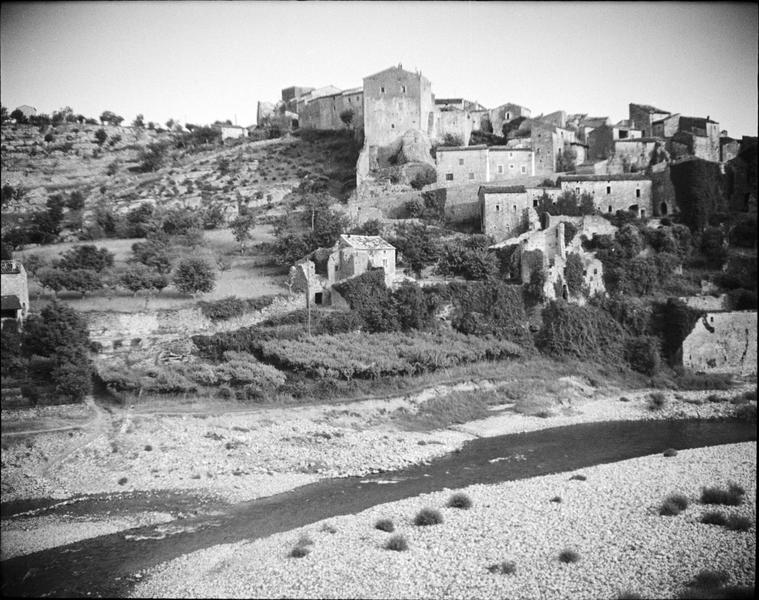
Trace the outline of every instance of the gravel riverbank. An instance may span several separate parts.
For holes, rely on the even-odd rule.
[[[469,598],[473,597],[566,598],[613,598],[624,592],[635,592],[642,597],[673,598],[702,568],[726,571],[731,585],[753,585],[755,576],[756,525],[756,442],[680,451],[676,457],[652,456],[584,469],[585,481],[570,479],[571,472],[493,485],[476,485],[465,489],[473,503],[469,511],[445,507],[451,491],[438,492],[396,502],[255,541],[218,546],[186,555],[149,571],[133,591],[133,597],[260,597]],[[709,506],[698,503],[702,486],[725,486],[734,480],[747,490],[742,506]],[[699,522],[704,511],[716,509],[751,519],[751,529],[741,532]],[[408,539],[409,551],[398,552],[382,549],[389,535],[372,527],[378,518],[393,519],[397,531]],[[657,507],[672,492],[686,495],[690,506],[678,516],[659,516]],[[413,526],[413,516],[423,507],[439,508],[445,522],[427,527]],[[287,556],[303,534],[314,540],[309,554],[301,559]],[[489,573],[488,566],[507,560],[515,561],[515,574]],[[577,563],[565,564],[557,560],[560,551],[572,548],[580,557]]]

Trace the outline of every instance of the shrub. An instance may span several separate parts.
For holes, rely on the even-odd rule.
[[[570,480],[585,481],[586,481],[587,477],[581,474],[575,474],[569,478]]]
[[[745,492],[738,486],[732,485],[725,489],[717,487],[709,487],[703,488],[701,493],[700,502],[704,504],[719,504],[733,506],[739,506],[743,501]]]
[[[720,587],[729,581],[729,575],[724,572],[707,569],[703,569],[693,579],[690,585],[693,587],[697,587],[711,589]]]
[[[693,391],[714,390],[725,390],[731,388],[733,378],[730,373],[686,373],[676,379],[677,386],[681,390]]]
[[[503,561],[503,562],[494,564],[487,567],[488,571],[491,573],[498,573],[506,575],[510,575],[516,573],[516,563],[513,561]]]
[[[710,524],[714,525],[723,526],[726,524],[727,520],[726,516],[722,512],[716,511],[708,511],[703,514],[700,520],[703,524]]]
[[[303,546],[296,546],[289,552],[289,557],[294,558],[301,558],[307,556],[310,552],[310,548]]]
[[[660,369],[661,361],[659,350],[660,343],[658,338],[650,336],[639,336],[628,339],[625,345],[625,359],[630,365],[632,369],[641,373],[651,376],[655,375]]]
[[[669,497],[661,504],[659,510],[659,514],[663,516],[674,516],[679,515],[682,511],[681,502],[679,502],[677,498]]]
[[[211,292],[214,288],[216,284],[215,280],[216,276],[214,269],[205,260],[198,258],[186,258],[180,262],[173,277],[173,283],[178,290],[184,293],[190,294]]]
[[[440,512],[434,509],[424,508],[417,513],[414,520],[414,524],[418,526],[427,526],[443,523],[443,518]]]
[[[450,497],[448,503],[448,507],[463,509],[468,509],[471,507],[472,503],[471,499],[467,495],[463,493],[456,493]]]
[[[144,446],[144,450],[147,451],[152,451],[153,448],[152,447],[150,444],[148,444]]]
[[[391,519],[380,519],[375,523],[374,527],[382,531],[388,532],[392,532],[396,529]]]
[[[757,421],[757,404],[743,404],[736,407],[733,412],[733,417],[739,420],[747,422],[756,423]]]
[[[648,405],[650,410],[659,410],[663,408],[666,404],[666,396],[661,392],[653,392],[648,395]]]
[[[560,496],[556,496],[552,498],[551,499],[550,501],[554,503],[560,503],[562,502],[562,498]]]
[[[306,534],[302,534],[299,538],[297,544],[295,545],[300,546],[306,546],[313,545],[314,543],[312,539]]]
[[[752,527],[753,523],[751,519],[747,517],[738,515],[732,515],[727,518],[725,525],[726,528],[733,531],[748,531]]]
[[[126,484],[128,480],[126,477],[123,477],[119,479],[118,482],[119,485],[124,485]]]
[[[672,448],[668,448],[663,452],[663,456],[666,457],[672,457],[677,456],[678,452],[676,449]]]
[[[404,551],[408,550],[408,544],[406,538],[402,535],[394,535],[388,539],[384,546],[384,548],[388,550],[399,551]]]
[[[559,561],[565,563],[574,563],[580,561],[580,555],[575,551],[571,549],[564,549],[559,555]]]

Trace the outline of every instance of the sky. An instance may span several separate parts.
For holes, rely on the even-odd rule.
[[[430,80],[435,97],[464,97],[492,108],[509,101],[527,107],[535,115],[559,110],[609,117],[615,122],[628,117],[628,103],[650,104],[670,112],[712,118],[732,136],[757,135],[757,78],[758,8],[756,3],[700,2],[550,2],[254,1],[74,2],[2,3],[0,10],[0,101],[10,110],[27,103],[48,114],[67,105],[90,118],[110,109],[130,122],[140,112],[147,121],[163,123],[170,118],[199,125],[229,119],[241,125],[255,124],[257,100],[276,101],[284,87],[334,85],[342,89],[361,86],[363,77],[400,63],[407,70],[419,70]]]

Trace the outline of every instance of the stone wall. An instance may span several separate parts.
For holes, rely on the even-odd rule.
[[[488,148],[484,146],[464,146],[462,147],[437,147],[436,158],[437,183],[445,186],[460,185],[472,182],[489,182],[488,159]]]
[[[743,375],[755,375],[757,371],[757,311],[736,311],[734,312],[707,313],[696,324],[693,330],[683,343],[683,364],[686,368],[699,372],[731,372]]]
[[[463,110],[453,109],[446,110],[436,110],[433,112],[434,126],[434,131],[433,140],[439,143],[445,140],[446,135],[451,135],[458,139],[461,145],[466,146],[469,144],[473,127],[473,120],[469,113]]]
[[[589,180],[577,180],[573,177],[561,178],[560,182],[562,191],[571,191],[579,195],[587,193],[592,195],[595,208],[600,211],[612,214],[619,210],[626,211],[637,205],[640,216],[654,216],[651,190],[652,184],[650,179],[634,177],[627,179],[612,178],[607,180],[600,176]]]
[[[535,175],[535,159],[533,151],[527,148],[510,148],[493,146],[488,148],[489,177],[488,181],[494,182],[511,180],[511,179]]]

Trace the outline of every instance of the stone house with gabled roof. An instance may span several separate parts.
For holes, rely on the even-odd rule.
[[[396,277],[396,248],[379,236],[367,236],[343,234],[332,248],[319,248],[297,262],[290,270],[291,280],[297,289],[305,291],[309,294],[309,301],[317,305],[343,305],[343,301],[332,288],[335,283],[360,275],[370,270],[380,268],[384,270],[386,286],[392,285]]]
[[[642,137],[650,137],[654,136],[652,126],[654,122],[659,121],[673,114],[668,111],[660,109],[650,105],[643,104],[629,103],[629,119],[633,128],[640,130],[642,133]]]
[[[637,217],[643,218],[653,216],[654,212],[652,196],[652,181],[649,176],[638,173],[612,175],[568,175],[559,177],[557,181],[562,192],[574,192],[578,197],[586,193],[593,197],[594,206],[599,212],[613,214],[619,211],[629,211],[635,213]]]

